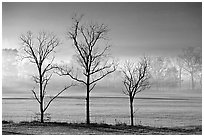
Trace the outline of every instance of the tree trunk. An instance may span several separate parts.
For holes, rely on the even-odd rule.
[[[199,82],[200,82],[200,85],[202,89],[202,74],[201,74]]]
[[[42,84],[40,84],[40,99],[41,103],[40,101],[40,107],[41,119],[41,123],[44,123],[44,115],[43,106],[43,102],[42,89]]]
[[[44,113],[42,107],[41,110],[41,121],[39,122],[44,123]]]
[[[191,72],[191,79],[192,89],[194,89],[195,85],[194,83],[194,79],[193,72]]]
[[[133,100],[130,96],[130,111],[131,117],[130,118],[131,122],[131,126],[134,126],[133,116],[134,118],[133,113]]]
[[[181,74],[182,70],[180,66],[179,71],[179,86],[181,89],[182,78]]]
[[[89,76],[87,76],[87,91],[86,104],[86,124],[90,124],[90,120],[89,111],[89,85],[90,87],[89,82]]]
[[[40,122],[43,123],[44,123],[44,117],[43,104],[43,84],[42,79],[41,68],[40,66],[39,70],[40,84],[39,82],[40,86],[39,84],[40,88],[40,108],[41,118]]]

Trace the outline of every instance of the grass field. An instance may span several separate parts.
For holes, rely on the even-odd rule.
[[[142,125],[132,127],[125,125],[117,125],[99,124],[95,124],[87,125],[82,123],[78,124],[74,123],[43,123],[45,124],[38,123],[34,123],[22,122],[20,123],[11,123],[3,124],[2,134],[5,135],[130,135],[134,134],[139,135],[155,135],[153,134],[160,135],[201,135],[202,133],[202,127],[200,126],[176,127],[172,128],[159,128],[147,126],[140,126]]]
[[[169,90],[161,91],[153,90],[149,90],[137,95],[134,101],[135,117],[135,124],[139,125],[143,125],[157,127],[176,127],[198,125],[202,125],[202,97],[201,90]],[[120,123],[124,123],[129,124],[129,100],[121,94],[117,94],[117,97],[109,96],[99,97],[101,91],[91,94],[91,101],[90,105],[91,115],[91,122],[96,123],[116,124]],[[54,101],[46,112],[51,114],[51,121],[66,122],[78,123],[85,122],[85,97],[74,96],[76,97],[66,96],[68,97],[59,98]],[[12,98],[2,99],[2,115],[3,120],[13,120],[14,122],[25,121],[32,121],[35,113],[39,111],[38,105],[36,100],[27,98],[20,99]]]

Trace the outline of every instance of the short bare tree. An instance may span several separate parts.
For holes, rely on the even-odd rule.
[[[67,37],[73,41],[73,44],[76,51],[76,61],[79,66],[79,71],[75,70],[72,68],[63,67],[59,67],[60,73],[60,75],[66,75],[70,77],[72,79],[86,86],[86,123],[90,125],[89,102],[90,92],[93,90],[96,85],[96,83],[105,77],[109,74],[115,71],[117,66],[114,61],[115,60],[110,61],[110,57],[108,52],[111,46],[107,45],[103,46],[107,38],[107,34],[109,30],[107,26],[103,24],[94,23],[90,23],[81,25],[81,20],[83,16],[75,16],[71,19],[73,20],[73,24],[71,28],[67,33]]]
[[[123,79],[123,83],[125,88],[123,91],[124,94],[129,96],[130,110],[130,114],[131,126],[135,125],[134,124],[133,120],[134,114],[133,102],[136,95],[138,93],[150,87],[150,83],[149,81],[150,77],[149,68],[149,62],[147,58],[148,57],[144,57],[137,63],[139,64],[133,63],[135,62],[128,61],[125,63],[123,68],[122,69],[123,75],[124,75]]]
[[[51,33],[44,32],[40,32],[38,36],[36,37],[31,33],[33,32],[28,31],[26,35],[21,35],[20,38],[22,42],[22,49],[23,53],[22,55],[23,59],[27,59],[37,67],[38,74],[37,75],[33,75],[33,79],[35,83],[39,85],[39,90],[37,90],[33,89],[32,92],[40,107],[41,119],[40,119],[43,124],[44,120],[44,113],[48,108],[53,100],[56,98],[63,92],[67,89],[73,85],[66,86],[59,92],[49,100],[46,105],[45,98],[45,96],[47,92],[47,87],[50,80],[53,74],[54,64],[53,66],[54,57],[53,53],[56,47],[60,46],[60,41],[56,36]]]

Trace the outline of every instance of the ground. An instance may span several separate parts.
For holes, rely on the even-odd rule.
[[[202,133],[202,126],[175,127],[169,128],[162,127],[160,128],[139,125],[132,127],[125,125],[118,125],[98,124],[92,124],[88,126],[87,125],[83,123],[79,124],[75,123],[53,123],[55,122],[42,124],[40,123],[35,123],[31,122],[31,123],[27,122],[13,123],[8,123],[4,122],[2,125],[2,134],[5,135],[13,135],[17,134],[26,135],[123,135],[127,134],[132,135],[130,134],[145,135],[151,135],[155,134],[164,135],[179,135],[183,134],[190,135],[196,135],[194,134],[201,135]]]

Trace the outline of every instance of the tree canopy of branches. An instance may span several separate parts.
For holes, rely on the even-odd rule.
[[[176,67],[172,66],[170,67],[168,67],[165,73],[165,79],[164,80],[166,87],[171,87],[171,88],[175,87],[179,87],[178,86],[180,83],[179,74],[177,73],[179,73]]]
[[[41,119],[40,119],[43,124],[44,120],[44,113],[48,108],[53,100],[56,98],[63,92],[67,89],[73,85],[66,86],[59,92],[54,96],[45,104],[45,96],[47,92],[47,87],[50,80],[53,74],[53,69],[55,68],[53,65],[54,57],[53,53],[56,47],[60,46],[60,41],[56,36],[51,33],[44,32],[40,32],[38,36],[36,37],[35,38],[31,31],[28,31],[26,35],[21,35],[20,38],[22,42],[22,44],[23,56],[22,54],[23,59],[28,59],[30,63],[34,63],[37,68],[38,73],[37,75],[33,75],[33,79],[35,83],[39,85],[39,90],[36,91],[35,88],[31,90],[40,107]]]
[[[183,49],[183,54],[179,56],[183,63],[183,69],[189,73],[191,77],[191,84],[193,90],[195,86],[195,84],[194,75],[199,72],[201,73],[202,63],[202,51],[200,47],[188,47]]]
[[[166,60],[168,60],[164,57],[160,56],[156,57],[151,58],[150,67],[151,72],[153,79],[154,82],[153,82],[157,88],[158,89],[160,88],[163,81],[165,77],[165,72],[167,68],[167,64]]]
[[[110,50],[110,46],[104,43],[107,39],[107,34],[109,30],[107,25],[95,23],[81,24],[81,22],[83,15],[79,16],[75,15],[72,19],[73,23],[71,28],[67,33],[67,37],[73,41],[73,45],[76,51],[76,55],[75,55],[77,63],[80,67],[81,73],[82,71],[82,77],[84,78],[80,78],[78,72],[77,72],[70,68],[64,67],[59,67],[60,73],[62,75],[66,75],[70,77],[72,79],[76,81],[85,85],[86,87],[86,123],[90,125],[89,103],[89,95],[96,85],[96,83],[105,77],[109,74],[115,71],[117,66],[113,60],[111,62],[110,57],[108,51]],[[104,44],[106,46],[101,46]]]
[[[124,91],[123,89],[124,94],[129,96],[130,106],[130,111],[131,117],[130,115],[131,122],[131,126],[135,125],[134,124],[133,119],[133,102],[136,95],[138,93],[150,87],[150,83],[149,81],[150,77],[149,68],[149,60],[146,58],[148,57],[145,57],[141,59],[138,64],[136,64],[132,62],[128,61],[124,64],[124,68],[122,68],[123,76],[124,74],[123,82],[125,89]]]

